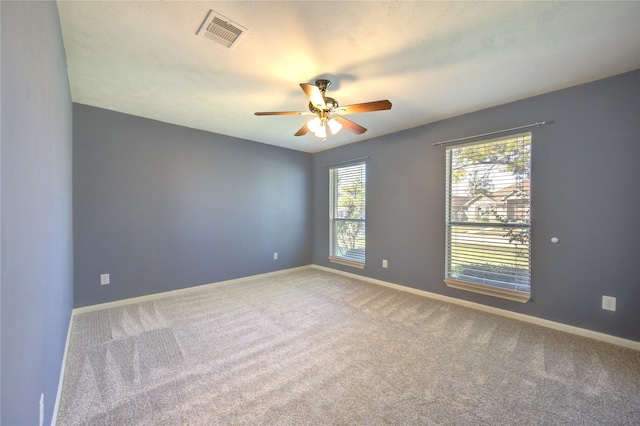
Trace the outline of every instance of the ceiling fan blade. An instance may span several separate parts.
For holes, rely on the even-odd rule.
[[[309,130],[306,123],[293,135],[296,136],[302,136],[308,133],[309,131]]]
[[[344,117],[340,116],[331,117],[342,124],[343,128],[356,134],[361,134],[367,131],[367,129],[348,119]]]
[[[317,86],[311,84],[305,83],[300,83],[301,88],[309,99],[312,104],[319,109],[326,109],[326,104],[320,90]]]
[[[339,107],[336,112],[343,114],[348,114],[368,112],[374,111],[387,110],[391,109],[392,105],[389,100],[381,100],[344,106]]]
[[[278,112],[255,112],[256,117],[257,116],[278,115],[308,115],[312,114],[311,112],[301,111],[280,111]]]

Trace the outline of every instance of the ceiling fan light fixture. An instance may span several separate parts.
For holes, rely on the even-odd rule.
[[[342,124],[333,118],[331,118],[327,123],[331,133],[333,135],[337,134],[342,128]]]
[[[316,133],[321,126],[321,121],[319,117],[315,117],[307,123],[307,127],[311,132]]]
[[[316,137],[321,138],[325,138],[327,137],[326,126],[322,125],[318,127],[318,128],[314,133]]]

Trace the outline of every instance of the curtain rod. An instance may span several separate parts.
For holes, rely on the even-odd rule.
[[[527,125],[501,130],[486,133],[465,137],[448,140],[435,143],[432,144],[432,146],[437,146],[445,144],[467,140],[482,137],[494,135],[502,133],[511,132],[511,131],[520,130],[533,127],[539,127],[543,125],[552,124],[554,121],[543,121]]]
[[[366,156],[362,157],[349,160],[342,161],[329,164],[323,164],[324,167],[330,167],[344,164],[361,161],[369,158],[369,156]]]

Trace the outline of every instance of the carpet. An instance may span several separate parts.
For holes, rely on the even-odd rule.
[[[303,425],[412,425],[640,425],[640,352],[431,299],[315,269],[298,270],[217,287],[203,287],[157,299],[74,315],[56,425]]]

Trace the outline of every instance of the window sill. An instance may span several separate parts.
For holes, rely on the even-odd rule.
[[[335,257],[329,257],[328,259],[330,262],[344,265],[360,269],[364,269],[365,264],[361,262],[357,262],[348,260],[346,259]]]
[[[525,303],[529,301],[531,297],[530,293],[487,286],[449,278],[445,278],[444,281],[448,287],[496,297],[510,300],[522,303]]]

